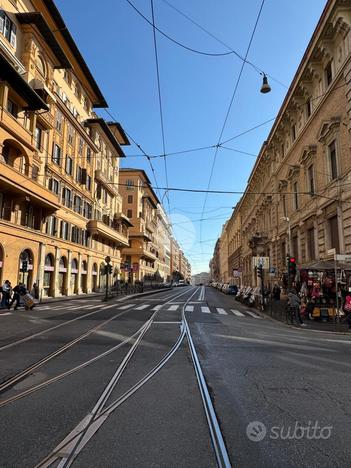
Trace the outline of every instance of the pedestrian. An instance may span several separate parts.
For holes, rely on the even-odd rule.
[[[9,308],[9,303],[11,296],[11,284],[9,280],[5,280],[5,281],[2,286],[2,293],[1,308]]]
[[[8,307],[8,309],[12,309],[11,308],[14,303],[16,303],[14,309],[14,310],[18,310],[17,309],[20,304],[20,297],[23,287],[22,283],[18,283],[13,289],[13,295]]]
[[[276,282],[273,288],[273,297],[276,301],[280,300],[281,289],[280,288],[278,284]]]
[[[33,298],[38,300],[39,298],[39,288],[37,284],[35,283],[34,283],[31,290],[31,294],[33,297]]]
[[[350,331],[351,329],[351,295],[348,293],[345,298],[345,301],[343,305],[343,310],[346,316],[345,319],[347,322],[349,326]]]
[[[296,319],[294,320],[302,326],[306,326],[304,325],[300,312],[300,302],[301,304],[300,298],[297,294],[296,289],[291,289],[289,293],[288,292],[288,297],[289,305],[292,317]]]

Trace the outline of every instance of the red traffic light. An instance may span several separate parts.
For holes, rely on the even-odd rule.
[[[294,257],[290,257],[289,261],[291,262],[289,263],[296,263],[296,259]]]

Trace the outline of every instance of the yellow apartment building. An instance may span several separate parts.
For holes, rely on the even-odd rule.
[[[119,188],[122,198],[122,209],[124,214],[132,225],[129,230],[129,236],[130,246],[122,249],[123,263],[122,278],[130,282],[143,281],[145,278],[155,274],[157,270],[157,261],[159,257],[157,234],[157,210],[160,203],[158,198],[151,186],[151,183],[146,173],[140,169],[124,168],[120,170],[120,184]]]
[[[131,222],[122,214],[122,201],[118,191],[119,169],[119,158],[124,156],[121,146],[129,143],[119,123],[108,123],[94,115],[93,108],[108,106],[53,1],[36,0],[17,2],[2,0],[0,14],[0,280],[9,279],[13,284],[23,280],[29,289],[35,281],[38,285],[42,296],[61,296],[99,291],[104,285],[103,265],[105,256],[111,256],[115,280],[120,276],[121,249],[129,245],[128,230]]]

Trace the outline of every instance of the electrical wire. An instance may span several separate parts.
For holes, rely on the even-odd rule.
[[[207,187],[208,190],[210,187],[217,158],[219,145],[221,141],[223,133],[227,123],[232,106],[238,87],[240,82],[244,67],[246,62],[243,60],[234,88],[232,95],[225,117],[220,133],[214,155],[213,162],[211,168],[210,175]],[[265,1],[266,0],[262,0],[259,11],[257,15],[256,19],[245,54],[245,61],[249,53],[254,36],[261,14]],[[208,193],[206,193],[202,210],[204,213],[208,197]],[[202,223],[200,223],[200,241],[202,238]],[[203,214],[200,216],[203,217]]]
[[[220,39],[189,16],[166,0],[161,0],[179,14],[185,18],[201,30],[214,39],[229,50],[241,60],[245,62],[253,68],[257,72],[262,75],[264,74],[272,80],[279,84],[283,87],[287,89],[289,87],[276,78],[269,74],[264,72],[263,70],[252,62],[246,59],[234,49],[229,45]]]
[[[133,3],[129,0],[126,0],[129,5],[150,25],[154,28],[162,35],[172,42],[186,50],[202,55],[216,57],[224,56],[233,55],[234,52],[230,51],[231,52],[216,53],[212,53],[198,50],[188,46],[176,40],[154,25],[141,11],[137,9]]]

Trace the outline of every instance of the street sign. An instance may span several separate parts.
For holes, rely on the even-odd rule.
[[[233,269],[233,277],[240,277],[241,275],[241,271],[237,269]]]
[[[268,270],[269,268],[269,261],[270,261],[269,257],[252,257],[252,268],[256,268],[260,266],[262,266],[263,269]]]
[[[335,254],[335,261],[347,262],[351,262],[351,255],[341,254]]]

